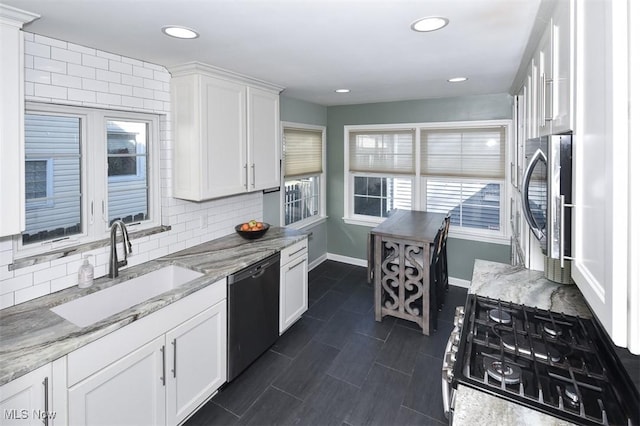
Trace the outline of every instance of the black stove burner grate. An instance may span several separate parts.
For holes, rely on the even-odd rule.
[[[468,296],[460,347],[454,373],[454,382],[459,382],[578,424],[615,425],[640,425],[637,392],[624,377],[615,353],[603,336],[594,320],[570,316],[476,296]]]

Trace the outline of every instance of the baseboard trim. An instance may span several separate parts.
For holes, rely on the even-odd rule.
[[[367,267],[367,262],[366,260],[332,253],[328,253],[320,257],[310,264],[310,269],[318,265],[325,260],[331,260],[362,267]],[[466,288],[470,288],[470,282],[471,281],[453,277],[449,277],[449,284],[458,287]]]
[[[453,277],[449,277],[448,282],[449,280],[449,284],[455,286],[465,288],[470,288],[470,281],[458,278]]]
[[[331,253],[327,253],[327,259],[349,264],[357,266],[367,267],[367,260],[340,255]]]
[[[327,260],[327,254],[325,253],[309,263],[309,270],[312,270],[326,260]]]

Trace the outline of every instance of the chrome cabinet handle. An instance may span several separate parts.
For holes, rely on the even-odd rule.
[[[49,391],[48,384],[49,380],[48,377],[45,377],[42,383],[44,387],[44,419],[42,420],[45,426],[48,426],[49,422],[49,401],[48,403],[49,395]]]
[[[291,270],[302,264],[307,260],[305,259],[303,259],[303,260],[295,264],[296,265],[289,266],[288,270],[290,271]]]
[[[173,376],[175,379],[177,372],[177,342],[174,338],[172,342],[174,355],[173,358],[173,368],[172,370]]]
[[[245,189],[249,190],[248,189],[248,164],[245,163],[244,167],[243,165],[244,171],[244,183]]]
[[[306,249],[306,247],[303,247],[299,249],[294,252],[293,252],[288,255],[289,257],[293,257],[296,254]]]
[[[252,185],[254,189],[256,185],[255,184],[256,180],[255,171],[255,163],[253,163],[251,167],[252,167]]]
[[[544,236],[544,232],[536,222],[532,214],[528,196],[529,194],[529,185],[535,166],[538,161],[542,161],[547,162],[547,159],[544,153],[541,149],[537,149],[526,168],[523,178],[522,185],[522,200],[524,208],[524,215],[527,222],[533,231],[536,238],[540,240]]]
[[[164,386],[166,385],[166,370],[165,363],[166,359],[165,350],[165,346],[163,345],[160,350],[161,350],[162,356],[162,374],[161,379],[163,387]]]

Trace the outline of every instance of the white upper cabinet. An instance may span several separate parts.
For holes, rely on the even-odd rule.
[[[549,115],[552,120],[551,125],[553,133],[563,133],[574,129],[573,107],[574,101],[574,90],[575,54],[573,50],[574,43],[575,23],[574,1],[563,0],[558,2],[553,14],[551,23],[552,53],[552,67],[553,83]]]
[[[0,205],[0,237],[18,234],[24,230],[25,224],[24,163],[24,42],[22,30],[22,25],[40,17],[35,14],[0,4],[0,35],[2,55],[0,55],[0,97],[2,104],[0,111],[0,197],[3,201]]]
[[[248,112],[247,116],[248,124],[248,156],[247,164],[250,169],[248,176],[250,180],[248,185],[250,191],[271,188],[280,186],[280,165],[281,153],[280,148],[281,144],[273,141],[280,141],[279,132],[279,95],[269,91],[248,86],[247,91]]]
[[[173,68],[171,86],[174,136],[173,159],[173,196],[188,200],[199,201],[279,186],[280,182],[279,102],[280,87],[224,71],[204,64],[191,63]]]
[[[628,348],[633,354],[640,354],[640,293],[638,289],[638,254],[634,250],[637,246],[637,209],[637,189],[633,185],[637,180],[637,137],[632,130],[638,125],[630,114],[638,111],[630,108],[634,103],[631,79],[633,64],[629,59],[629,52],[638,52],[638,46],[634,46],[626,2],[578,2],[576,10],[576,99],[574,158],[574,260],[572,276],[593,311],[616,345]]]
[[[553,51],[552,28],[551,25],[545,29],[539,44],[537,56],[538,73],[537,88],[537,94],[538,116],[537,124],[539,136],[548,135],[552,133],[552,127],[553,113],[552,109],[553,99],[553,94],[555,87],[555,81],[553,71]]]

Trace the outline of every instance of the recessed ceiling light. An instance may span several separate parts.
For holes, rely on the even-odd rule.
[[[411,24],[411,28],[415,31],[420,32],[428,32],[437,30],[442,28],[446,26],[449,22],[448,18],[438,17],[425,17],[415,21]]]
[[[466,77],[454,77],[456,78],[451,78],[447,80],[448,82],[453,83],[463,82],[468,80],[468,78]]]
[[[338,93],[349,93],[350,91],[350,89],[336,89],[335,92]]]
[[[179,26],[175,26],[166,26],[162,27],[162,32],[167,35],[175,38],[186,39],[193,39],[199,37],[199,35],[196,31],[189,28]]]

